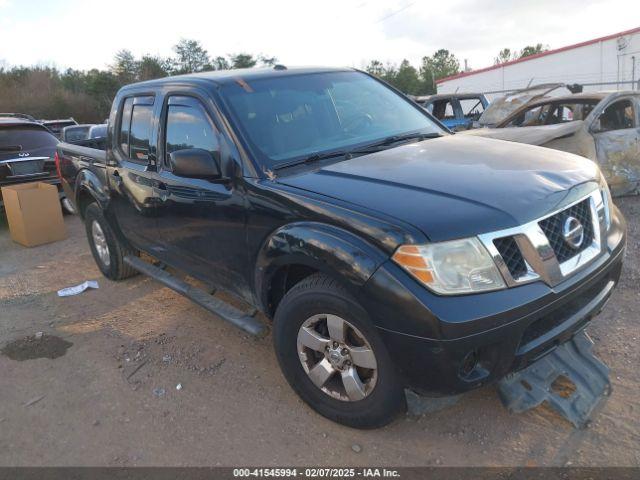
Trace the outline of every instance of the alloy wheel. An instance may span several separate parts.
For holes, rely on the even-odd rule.
[[[359,401],[370,395],[375,387],[378,376],[377,362],[372,347],[360,330],[346,320],[336,315],[328,314],[318,314],[307,319],[300,327],[297,338],[298,355],[304,370],[315,385],[328,395],[342,401]]]
[[[91,229],[93,242],[97,253],[100,260],[106,268],[110,265],[110,257],[109,248],[106,239],[105,235],[99,223],[95,219],[92,223]]]

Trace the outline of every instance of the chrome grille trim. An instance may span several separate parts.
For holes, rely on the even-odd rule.
[[[478,238],[489,252],[502,275],[508,287],[512,287],[540,280],[552,287],[558,284],[588,265],[605,251],[602,240],[605,230],[605,207],[600,189],[596,188],[590,194],[551,213],[532,221],[517,227],[479,235]],[[588,199],[594,235],[591,244],[581,252],[562,263],[558,262],[556,255],[545,234],[539,224],[540,221],[553,216]],[[502,257],[494,244],[495,239],[510,236],[514,238],[521,252],[527,267],[527,273],[516,279],[512,276]]]

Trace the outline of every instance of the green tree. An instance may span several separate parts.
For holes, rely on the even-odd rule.
[[[230,63],[231,69],[250,68],[255,67],[259,59],[250,54],[244,53],[237,53],[229,56]]]
[[[270,66],[274,66],[278,61],[277,57],[273,56],[274,57],[270,57],[260,54],[258,57],[259,63],[263,66],[267,67]]]
[[[548,46],[546,46],[540,43],[535,44],[537,45],[530,46],[526,46],[520,51],[519,56],[518,58],[522,58],[540,53],[541,53],[548,50]]]
[[[177,57],[175,61],[177,73],[190,73],[203,71],[213,69],[210,63],[208,53],[197,40],[181,39],[174,47]]]
[[[144,55],[138,63],[138,79],[142,81],[168,76],[171,72],[171,60],[149,55]]]
[[[454,75],[460,72],[460,64],[456,56],[445,49],[439,49],[430,57],[423,57],[423,69],[430,71],[434,81],[437,81],[438,79]]]
[[[422,93],[422,85],[416,68],[412,66],[408,60],[404,59],[400,64],[393,80],[393,85],[404,93],[408,94],[417,95]]]
[[[365,71],[366,71],[371,74],[380,78],[382,78],[385,74],[385,70],[384,65],[381,61],[377,60],[371,60],[369,64],[365,67]]]
[[[421,81],[422,87],[422,94],[432,94],[436,93],[436,87],[434,77],[430,60],[430,57],[423,57],[419,70],[419,76]]]
[[[227,70],[231,68],[229,61],[225,57],[221,56],[216,56],[218,57],[213,58],[211,62],[212,65],[214,70]]]
[[[517,56],[516,52],[512,52],[510,48],[503,48],[499,53],[497,57],[495,57],[494,62],[495,65],[502,64],[508,62],[517,58]]]
[[[137,62],[132,52],[126,49],[122,49],[115,54],[114,62],[110,67],[111,72],[117,77],[121,84],[133,83],[137,79],[138,67]]]

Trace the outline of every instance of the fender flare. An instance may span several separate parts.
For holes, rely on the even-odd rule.
[[[388,257],[386,253],[345,229],[330,225],[314,222],[297,222],[280,227],[266,239],[257,255],[254,282],[257,299],[265,312],[268,311],[268,296],[270,283],[274,275],[281,267],[294,264],[307,266],[341,279],[349,290],[355,291],[365,283]]]
[[[77,207],[81,206],[79,201],[81,196],[86,191],[100,206],[104,210],[107,206],[109,198],[107,194],[103,191],[104,183],[97,175],[89,170],[84,169],[77,175],[75,183],[75,191],[74,200]]]

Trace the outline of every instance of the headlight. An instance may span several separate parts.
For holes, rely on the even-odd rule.
[[[477,238],[469,238],[458,240],[422,245],[405,245],[398,248],[392,259],[409,273],[417,280],[436,293],[447,295],[461,294],[501,289],[505,288],[504,281],[489,253]]]
[[[603,202],[605,226],[605,230],[608,231],[611,224],[611,207],[613,203],[611,195],[610,190],[606,181],[601,173],[599,184],[600,182],[600,190]]]

